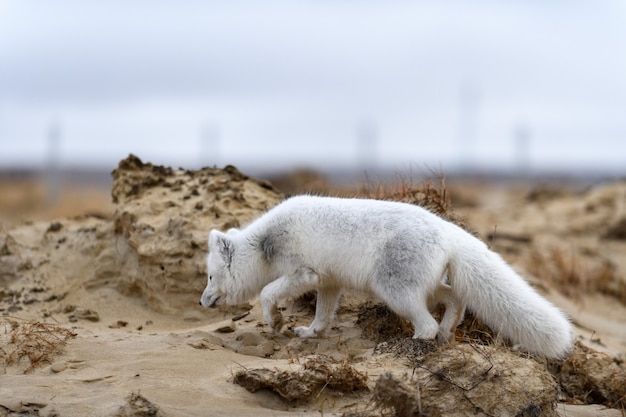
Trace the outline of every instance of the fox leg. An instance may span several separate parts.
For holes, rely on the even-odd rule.
[[[284,323],[282,315],[278,309],[277,304],[279,300],[289,297],[294,297],[315,289],[319,286],[319,277],[317,273],[309,268],[300,268],[292,274],[284,276],[277,279],[266,285],[262,290],[260,296],[264,318],[274,332],[279,332]]]
[[[439,325],[439,330],[437,336],[437,340],[440,345],[453,340],[454,330],[459,324],[463,317],[466,306],[453,293],[450,286],[446,284],[441,284],[437,289],[432,297],[432,303],[433,307],[438,303],[444,304],[445,308],[445,313]]]
[[[279,332],[284,323],[282,315],[278,309],[277,304],[278,299],[280,299],[281,288],[285,285],[286,277],[280,277],[265,286],[261,292],[260,297],[264,319],[275,332]]]
[[[337,307],[341,292],[339,287],[324,287],[318,289],[317,293],[316,308],[316,313],[313,321],[310,326],[299,326],[294,329],[295,334],[303,338],[315,337],[321,335],[328,326],[332,320]]]
[[[414,327],[414,339],[432,339],[438,334],[438,326],[436,321],[430,313],[425,300],[422,302],[417,302],[409,311],[405,316],[410,320]]]
[[[437,335],[438,329],[438,324],[429,311],[426,297],[419,288],[412,288],[389,289],[381,286],[375,294],[383,300],[394,312],[407,319],[413,324],[414,330],[414,334],[413,338],[420,339],[433,339]]]

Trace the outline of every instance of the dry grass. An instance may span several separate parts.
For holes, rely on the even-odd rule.
[[[414,332],[412,324],[407,320],[399,316],[385,305],[381,303],[375,303],[369,302],[360,306],[358,311],[356,325],[362,330],[362,337],[369,339],[378,343],[401,337],[406,338],[411,338]]]
[[[624,411],[626,406],[626,368],[620,366],[618,361],[606,354],[594,350],[577,341],[571,354],[566,358],[560,361],[550,361],[548,364],[550,372],[554,375],[561,387],[563,394],[570,402],[586,404],[601,404],[611,408],[615,408]]]
[[[555,247],[550,247],[544,252],[534,249],[530,251],[526,266],[529,272],[536,276],[541,278],[566,296],[579,301],[583,295],[588,294],[599,293],[613,297],[626,306],[626,283],[616,274],[614,265],[607,260],[588,260],[575,249],[568,251]]]
[[[375,184],[368,180],[365,184],[358,188],[356,192],[357,196],[361,198],[366,198],[397,201],[418,205],[426,208],[440,215],[444,215],[450,211],[452,203],[445,182],[445,176],[438,174],[432,178],[416,184],[413,179],[403,176],[399,176],[395,182],[390,184],[381,183]]]
[[[452,199],[443,174],[437,173],[432,173],[431,177],[420,182],[416,182],[409,177],[399,176],[394,183],[383,183],[373,184],[369,180],[356,191],[355,197],[404,202],[422,207],[459,226],[472,234],[476,234],[465,222],[463,218],[456,214],[452,207]]]
[[[50,364],[54,356],[60,353],[68,340],[76,335],[72,331],[52,324],[43,323],[36,321],[29,321],[10,317],[0,320],[0,357],[5,367],[25,365],[24,373],[27,373],[44,364]]]

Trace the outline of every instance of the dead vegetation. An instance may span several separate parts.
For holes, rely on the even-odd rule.
[[[384,305],[379,303],[367,303],[360,306],[357,318],[356,325],[361,328],[363,337],[379,343],[400,337],[411,337],[413,334],[413,328],[411,323],[407,320],[399,316]]]
[[[233,382],[245,388],[252,393],[262,389],[267,389],[277,394],[283,399],[289,402],[302,401],[307,401],[318,398],[322,392],[327,391],[346,393],[368,390],[367,381],[367,375],[356,370],[346,362],[338,362],[328,357],[322,356],[314,356],[309,358],[296,370],[272,370],[265,368],[239,370],[234,376]]]
[[[335,187],[322,175],[313,171],[300,170],[278,177],[271,178],[272,184],[287,196],[305,193],[309,194],[397,201],[417,205],[423,207],[444,218],[468,230],[468,226],[461,217],[456,214],[452,208],[452,199],[444,174],[432,170],[425,180],[419,181],[415,180],[412,175],[397,175],[394,181],[381,181],[375,182],[366,176],[364,183],[355,189],[351,187]]]
[[[433,341],[416,339],[404,337],[397,337],[388,341],[384,341],[378,344],[374,349],[374,354],[380,355],[389,353],[393,354],[395,358],[406,358],[409,366],[414,367],[418,366],[426,355],[437,350],[437,344]]]
[[[72,331],[52,324],[23,320],[16,318],[2,318],[0,322],[0,356],[6,372],[6,366],[17,366],[23,369],[23,373],[28,373],[40,366],[51,363],[54,356],[60,354],[67,341],[76,336]]]
[[[432,173],[431,177],[421,182],[416,183],[413,179],[399,175],[395,183],[387,184],[380,183],[375,185],[368,181],[357,190],[355,197],[404,202],[422,207],[440,216],[445,219],[458,225],[468,231],[474,233],[465,222],[452,208],[452,199],[446,183],[445,177],[439,173]]]
[[[413,179],[403,176],[399,176],[395,183],[389,184],[379,183],[375,185],[368,181],[357,190],[358,197],[363,198],[370,198],[374,199],[399,201],[422,206],[438,214],[444,214],[450,211],[452,204],[449,193],[447,189],[444,176],[440,174],[435,174],[432,179],[428,179],[420,183],[416,184]]]
[[[614,265],[608,260],[596,257],[592,260],[575,247],[569,251],[553,246],[544,251],[540,251],[534,248],[529,251],[526,267],[531,274],[540,278],[562,294],[575,300],[580,300],[583,295],[597,293],[603,294],[616,299],[626,306],[626,282],[616,274]]]
[[[402,339],[411,338],[413,334],[413,329],[412,324],[389,309],[386,305],[379,303],[367,302],[359,307],[356,324],[362,330],[362,337],[369,339],[378,343],[391,342],[397,339]],[[484,345],[490,345],[498,343],[505,343],[494,332],[470,311],[467,311],[463,319],[459,325],[455,330],[455,339],[459,341],[468,342]],[[441,304],[432,313],[437,320],[441,320],[444,310]]]
[[[626,409],[626,368],[608,355],[593,350],[577,342],[572,354],[562,361],[550,362],[550,370],[558,380],[563,392],[570,402],[578,404],[602,404],[610,408]]]
[[[623,218],[608,227],[603,236],[605,239],[620,240],[626,240],[626,218]]]

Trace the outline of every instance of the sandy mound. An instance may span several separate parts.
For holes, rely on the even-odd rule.
[[[555,407],[557,396],[557,387],[551,375],[543,366],[504,349],[468,344],[462,344],[427,354],[414,369],[410,376],[406,373],[399,374],[387,373],[379,377],[375,385],[373,398],[378,407],[384,409],[393,409],[397,416],[432,415],[459,416],[474,415],[481,416],[504,415],[518,416],[555,415]]]
[[[281,198],[270,184],[250,179],[231,166],[221,169],[206,168],[198,171],[178,170],[142,163],[137,157],[131,156],[121,162],[113,174],[112,198],[117,205],[113,216],[114,232],[117,244],[107,252],[102,253],[99,263],[107,266],[94,277],[93,285],[110,285],[110,279],[116,279],[116,286],[121,292],[131,294],[138,293],[149,302],[152,308],[166,312],[178,311],[191,305],[206,284],[206,259],[208,231],[214,228],[225,230],[245,224],[276,204]]]
[[[150,303],[150,307],[159,311],[174,312],[191,305],[206,284],[201,277],[206,277],[205,257],[207,250],[207,232],[214,228],[222,230],[238,226],[252,219],[276,204],[280,197],[269,184],[250,179],[231,166],[222,170],[206,168],[199,171],[176,170],[142,163],[138,158],[131,156],[121,162],[113,174],[113,202],[118,205],[113,215],[115,247],[100,254],[98,265],[102,265],[90,285],[110,285],[110,279],[116,280],[115,286],[123,293],[139,295]],[[121,263],[119,259],[120,253],[124,255]]]
[[[196,304],[206,283],[205,257],[209,230],[241,226],[280,201],[281,195],[269,184],[246,177],[233,167],[192,171],[154,166],[130,155],[114,172],[112,195],[115,208],[110,218],[90,215],[47,222],[25,223],[0,232],[0,367],[4,374],[0,386],[0,415],[153,415],[157,416],[218,415],[318,415],[328,413],[351,415],[455,415],[479,414],[490,415],[584,415],[571,405],[601,404],[618,409],[624,408],[626,330],[620,291],[626,265],[624,241],[622,236],[624,184],[614,184],[580,193],[532,194],[521,204],[513,199],[508,209],[498,208],[498,219],[477,204],[463,213],[483,235],[493,231],[494,222],[509,227],[498,231],[491,245],[519,268],[534,273],[536,285],[574,317],[583,341],[566,360],[548,363],[514,351],[470,314],[456,332],[457,343],[443,347],[410,339],[411,325],[368,297],[349,293],[344,295],[334,325],[323,338],[297,339],[289,328],[310,323],[314,314],[314,294],[280,302],[279,311],[285,319],[284,331],[275,335],[264,322],[258,301],[232,308],[202,309]],[[444,182],[439,186],[419,184],[359,193],[374,197],[401,199],[426,205],[454,220]],[[570,245],[560,258],[550,248],[562,251],[564,242]],[[566,285],[556,278],[565,276],[577,285]],[[579,262],[572,268],[567,254]],[[531,257],[540,253],[545,263]]]
[[[278,202],[281,196],[268,184],[248,178],[233,167],[228,167],[223,170],[206,168],[198,171],[175,170],[143,163],[132,155],[121,162],[113,174],[114,180],[112,194],[116,207],[111,220],[89,216],[17,227],[9,233],[0,231],[0,282],[3,288],[0,292],[0,311],[19,312],[24,304],[53,301],[64,297],[79,287],[92,291],[101,288],[112,288],[124,295],[142,298],[152,310],[171,313],[190,308],[199,298],[199,294],[207,283],[205,261],[208,232],[215,227],[221,229],[238,226],[254,218]],[[6,290],[7,286],[19,279],[21,286],[16,290]]]

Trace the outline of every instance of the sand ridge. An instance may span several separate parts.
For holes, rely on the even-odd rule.
[[[206,236],[211,228],[240,227],[280,201],[283,196],[268,183],[251,179],[232,167],[194,171],[154,166],[130,155],[113,173],[112,197],[116,205],[111,217],[88,215],[0,228],[0,330],[5,336],[0,354],[0,415],[91,415],[95,416],[140,415],[184,416],[189,415],[380,415],[381,411],[402,414],[403,410],[379,400],[390,387],[438,387],[431,395],[448,394],[446,402],[436,395],[418,404],[434,414],[451,415],[453,409],[479,411],[487,414],[528,413],[583,415],[592,408],[576,408],[576,404],[612,401],[618,409],[620,400],[604,386],[582,386],[597,397],[590,401],[560,387],[554,375],[564,374],[574,389],[581,380],[572,377],[571,369],[588,363],[592,375],[602,368],[611,371],[599,380],[622,381],[626,348],[626,309],[619,298],[619,285],[611,281],[605,292],[583,293],[577,298],[564,295],[557,284],[531,275],[528,260],[532,252],[546,253],[555,242],[571,242],[590,272],[596,264],[611,262],[614,278],[624,279],[623,243],[618,232],[625,213],[621,201],[626,185],[618,183],[579,194],[548,196],[494,212],[478,207],[461,212],[483,237],[490,233],[495,222],[503,235],[530,236],[532,240],[495,239],[491,244],[573,317],[584,342],[568,362],[550,364],[515,351],[490,337],[464,344],[471,320],[457,331],[457,345],[423,350],[409,339],[392,337],[382,344],[376,337],[392,323],[401,337],[407,325],[363,294],[344,294],[335,324],[324,337],[304,340],[294,337],[287,327],[309,323],[314,313],[314,298],[304,297],[280,303],[287,326],[283,333],[273,334],[263,320],[257,299],[241,306],[207,310],[196,305],[205,283]],[[308,362],[313,372],[344,364],[367,377],[368,391],[339,392],[326,383],[307,399],[286,401],[266,388],[253,393],[234,383],[237,373],[262,369],[262,374],[297,375]],[[15,323],[42,322],[74,333],[58,345],[59,349],[32,367],[27,358],[8,362]],[[534,378],[536,394],[525,388],[521,402],[501,401],[514,408],[504,410],[488,399],[521,393],[512,384]],[[406,388],[400,402],[410,404],[417,394]],[[497,390],[500,386],[513,391],[505,394]],[[620,415],[619,410],[608,411],[605,415]],[[555,405],[558,399],[571,403]],[[505,374],[512,382],[502,383]],[[52,326],[45,331],[56,334]]]

